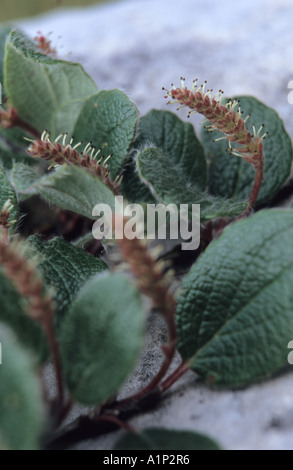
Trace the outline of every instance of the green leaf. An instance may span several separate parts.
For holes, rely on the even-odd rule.
[[[207,167],[203,148],[196,136],[193,126],[180,120],[175,114],[167,111],[152,110],[140,119],[138,127],[137,138],[133,147],[139,151],[150,146],[150,143],[161,150],[166,156],[168,160],[168,171],[172,168],[178,168],[178,171],[194,185],[203,191],[206,187],[207,181]],[[146,202],[153,202],[153,198],[148,190],[138,177],[134,163],[130,161],[125,165],[122,186],[123,193],[130,201],[137,202],[141,201]]]
[[[144,430],[138,433],[132,433],[130,432],[124,435],[116,444],[114,450],[221,450],[218,444],[207,436],[197,433],[189,431],[172,430],[161,428],[152,427]],[[158,463],[157,462],[154,456],[154,463]],[[172,464],[171,455],[169,458]],[[178,460],[173,463],[180,463]]]
[[[169,166],[169,161],[166,155],[159,149],[150,147],[144,150],[137,157],[137,162],[138,172],[141,178],[150,189],[158,201],[167,204],[200,204],[201,216],[201,221],[212,219],[217,217],[236,216],[240,214],[247,205],[244,203],[234,203],[228,200],[213,197],[205,193],[194,185],[180,166],[174,165],[171,169]]]
[[[45,412],[42,399],[41,387],[36,375],[31,358],[25,349],[19,345],[14,336],[7,327],[0,325],[0,340],[2,361],[0,363],[0,446],[8,450],[35,450],[39,448],[41,435],[44,425]]]
[[[0,104],[3,103],[3,100],[5,96],[4,83],[4,57],[5,45],[7,38],[12,30],[11,26],[7,25],[4,25],[0,27],[0,83],[2,86],[2,95],[0,92]]]
[[[0,105],[4,103],[6,96],[4,85],[4,66],[5,44],[13,28],[9,25],[5,25],[0,27],[0,89],[2,86],[2,96],[0,91]],[[28,134],[20,128],[5,129],[0,126],[0,147],[4,140],[11,141],[15,144],[16,142],[20,147],[25,147],[25,142],[23,138],[24,136],[28,137]]]
[[[27,316],[26,301],[18,292],[12,283],[4,274],[0,268],[0,322],[7,324],[13,329],[18,339],[36,358],[41,363],[45,362],[48,358],[49,354],[47,341],[44,332],[40,325]]]
[[[56,111],[54,115],[52,124],[51,129],[51,138],[55,136],[56,137],[62,133],[66,133],[70,136],[74,135],[74,129],[79,115],[85,103],[86,99],[77,99],[79,100],[74,100],[67,103],[61,105]]]
[[[135,135],[138,118],[138,111],[136,105],[122,92],[116,89],[109,91],[102,91],[88,99],[82,109],[77,121],[74,131],[75,141],[92,142],[97,149],[101,148],[101,155],[105,157],[112,155],[108,162],[108,166],[111,172],[113,178],[119,173]]]
[[[88,232],[84,235],[82,235],[77,239],[73,241],[72,242],[73,245],[84,250],[94,239],[94,237],[92,231],[90,232]]]
[[[135,159],[131,155],[125,162],[122,172],[122,179],[120,188],[122,193],[126,200],[132,203],[149,203],[151,204],[156,202],[156,199],[149,188],[140,177],[138,173]]]
[[[12,31],[6,44],[5,53],[5,87],[11,105],[17,109],[20,117],[41,132],[46,129],[50,130],[52,126],[52,120],[56,112],[63,104],[76,99],[85,99],[97,92],[97,88],[94,82],[85,72],[80,64],[54,59],[43,54],[39,51],[34,43],[19,31]],[[73,116],[69,116],[70,123]]]
[[[18,148],[17,150],[12,147],[1,141],[1,127],[0,129],[0,165],[3,169],[7,170],[11,170],[14,164],[19,163],[32,166],[36,164],[36,161],[32,157],[25,153],[25,149]]]
[[[38,181],[42,178],[42,174],[40,172],[40,168],[36,166],[36,162],[34,159],[34,166],[28,166],[22,163],[15,163],[12,170],[11,175],[11,182],[13,186],[17,193],[24,194],[29,197],[31,195],[37,192],[34,188]]]
[[[33,160],[32,157],[25,153],[28,146],[28,142],[23,137],[31,138],[33,137],[22,129],[15,127],[11,129],[8,129],[0,127],[0,145],[6,147],[10,150],[17,154],[25,154],[27,160]]]
[[[73,397],[79,402],[91,405],[98,405],[116,393],[134,367],[143,343],[144,318],[141,299],[139,293],[131,281],[119,274],[112,274],[91,279],[87,282],[65,317],[61,331],[60,340],[64,374],[69,389]]]
[[[54,299],[56,307],[57,320],[59,324],[72,302],[77,296],[80,289],[88,279],[98,273],[107,269],[107,265],[99,259],[92,256],[80,249],[60,238],[55,238],[47,242],[43,241],[37,236],[32,236],[27,239],[29,248],[39,257],[39,266],[46,284],[54,289],[55,294]]]
[[[13,164],[11,152],[8,152],[1,147],[1,141],[0,144],[0,167],[4,170],[11,170]]]
[[[5,171],[0,168],[0,213],[6,201],[10,200],[11,205],[13,206],[10,212],[10,216],[8,220],[9,222],[15,221],[8,230],[12,233],[18,218],[18,204],[15,192],[6,175]],[[1,232],[1,227],[0,230]]]
[[[249,131],[253,134],[252,125],[253,123],[257,131],[261,125],[264,124],[264,131],[268,131],[269,135],[264,139],[264,156],[265,160],[264,177],[257,201],[259,203],[263,203],[273,198],[289,176],[293,157],[291,141],[278,114],[271,108],[252,97],[248,96],[239,96],[240,104],[245,116],[250,113],[251,115],[246,124]],[[209,133],[202,132],[202,140],[207,156],[210,160],[209,183],[210,192],[214,195],[225,196],[237,200],[247,200],[251,192],[254,180],[255,172],[252,166],[239,157],[227,154],[226,150],[228,146],[225,140],[214,142],[211,141],[220,135],[216,132]],[[233,143],[231,147],[236,147]]]
[[[178,348],[184,359],[192,358],[191,368],[202,376],[207,382],[222,385],[241,386],[269,376],[287,365],[287,345],[293,336],[293,262],[293,247],[292,243],[293,231],[293,215],[291,210],[264,210],[247,219],[240,221],[226,228],[222,235],[210,245],[197,261],[183,282],[178,302],[177,314]]]
[[[38,194],[59,207],[63,209],[72,211],[91,219],[95,218],[92,214],[94,206],[100,203],[108,204],[111,208],[115,208],[115,199],[113,193],[96,177],[79,168],[72,165],[63,165],[54,172],[40,178],[34,169],[28,168],[24,171],[23,167],[18,166],[14,168],[13,177],[13,181],[18,192],[23,195],[29,195]],[[22,182],[20,176],[25,173],[26,179]]]

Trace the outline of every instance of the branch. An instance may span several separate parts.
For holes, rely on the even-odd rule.
[[[0,109],[0,124],[1,124],[3,128],[12,129],[10,128],[18,127],[22,129],[26,132],[27,132],[36,138],[40,138],[40,133],[32,126],[23,120],[19,115],[15,107],[10,107],[6,110],[2,109]]]

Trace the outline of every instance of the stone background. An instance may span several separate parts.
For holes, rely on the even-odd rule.
[[[167,109],[161,88],[173,82],[178,83],[180,75],[186,76],[187,83],[198,76],[200,82],[207,79],[209,88],[225,90],[225,96],[251,94],[278,110],[286,125],[289,134],[293,135],[292,123],[293,107],[288,102],[288,82],[293,79],[293,0],[247,0],[241,3],[231,0],[209,1],[135,0],[75,10],[67,10],[20,22],[20,26],[32,37],[39,29],[44,33],[53,32],[52,38],[64,58],[81,62],[102,89],[120,88],[134,100],[143,114],[153,107]],[[160,425],[175,429],[189,429],[205,432],[217,439],[225,449],[293,449],[293,375],[289,373],[243,390],[231,391],[214,391],[208,389],[190,372],[169,392],[156,410],[137,417],[131,421],[131,425],[141,428],[153,425]],[[139,367],[125,388],[125,394],[147,381],[160,362],[159,346],[162,330],[159,320],[155,319],[150,324],[146,348]],[[76,448],[109,449],[122,432],[78,444]],[[193,121],[198,128],[199,118],[193,117]],[[186,111],[181,110],[181,117],[186,117]]]

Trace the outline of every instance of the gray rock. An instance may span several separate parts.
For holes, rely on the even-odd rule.
[[[166,108],[161,87],[178,82],[180,76],[186,77],[188,83],[197,76],[201,82],[207,79],[209,88],[224,90],[226,96],[237,94],[252,94],[278,110],[290,128],[292,108],[288,103],[288,82],[293,79],[292,61],[293,45],[292,19],[293,5],[290,0],[249,0],[242,2],[207,0],[203,3],[196,0],[186,0],[180,3],[164,0],[141,0],[124,2],[75,10],[63,10],[20,23],[24,30],[32,36],[40,29],[44,33],[53,32],[52,38],[56,38],[57,44],[62,45],[61,54],[73,60],[80,61],[102,89],[121,88],[137,103],[142,114],[153,107]]]
[[[291,134],[293,109],[288,102],[288,82],[293,79],[292,59],[293,55],[293,30],[292,26],[293,4],[291,0],[248,0],[244,2],[207,0],[203,2],[191,0],[180,2],[165,0],[141,0],[124,2],[76,10],[65,10],[21,22],[22,29],[33,36],[38,29],[45,33],[53,30],[53,38],[61,37],[57,43],[63,45],[61,56],[81,62],[102,89],[121,88],[134,100],[143,114],[153,107],[167,109],[161,88],[173,82],[178,83],[181,75],[185,76],[188,83],[197,76],[202,82],[207,78],[209,88],[224,89],[226,96],[251,94],[278,110]],[[225,449],[293,449],[293,381],[291,372],[243,390],[231,391],[212,391],[199,382],[195,375],[190,372],[175,385],[156,409],[133,419],[130,424],[138,428],[154,425],[177,429],[188,429],[204,432],[217,439]],[[146,382],[159,366],[162,326],[153,320],[148,336],[146,348],[139,366],[124,389],[123,394],[131,393]],[[75,448],[110,449],[121,432],[81,443]],[[201,118],[193,117],[193,121],[197,127]],[[187,111],[181,110],[181,116],[185,118]],[[78,408],[71,418],[79,413]]]

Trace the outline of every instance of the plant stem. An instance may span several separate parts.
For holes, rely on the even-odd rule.
[[[162,393],[166,391],[169,388],[182,376],[190,369],[190,365],[189,362],[183,361],[182,362],[177,369],[164,381],[160,384],[160,389]]]
[[[97,417],[89,415],[80,417],[54,434],[46,447],[53,449],[63,449],[77,442],[87,439],[114,432],[121,428],[121,423],[123,423],[139,413],[152,409],[160,399],[160,395],[157,391],[151,393],[138,402],[132,403],[125,409],[114,409],[116,419],[108,419],[109,414],[104,414]],[[126,423],[123,427],[128,426]]]
[[[255,176],[254,183],[248,202],[246,209],[243,212],[237,219],[237,220],[245,217],[249,215],[257,199],[261,186],[263,178],[264,168],[263,161],[262,164],[256,167],[255,170],[256,171]]]
[[[22,129],[30,134],[35,137],[38,138],[40,137],[40,133],[32,126],[23,120],[23,119],[18,116],[15,122],[14,126],[18,127]]]
[[[11,107],[6,110],[0,109],[0,124],[1,122],[3,128],[7,128],[10,129],[16,127],[18,127],[22,129],[26,132],[27,132],[36,138],[40,138],[40,133],[32,126],[28,123],[23,120],[19,115],[15,107]]]
[[[123,400],[123,403],[140,400],[143,397],[155,389],[166,373],[169,368],[175,354],[177,337],[175,322],[176,300],[170,292],[162,270],[156,261],[150,254],[145,244],[140,240],[136,238],[129,240],[125,235],[124,238],[117,241],[123,257],[133,274],[138,287],[142,293],[149,297],[152,302],[154,307],[162,316],[167,324],[168,332],[168,343],[162,347],[163,352],[165,356],[163,363],[159,371],[147,386],[127,399]],[[124,227],[127,219],[125,218],[120,221],[123,226],[123,233],[125,233]]]
[[[112,423],[115,425],[116,425],[122,429],[132,432],[135,432],[135,429],[130,425],[126,422],[121,420],[117,417],[113,415],[105,414],[102,415],[97,417],[95,420],[96,423],[100,423],[105,422]]]
[[[57,422],[57,426],[59,426],[66,417],[70,411],[73,405],[73,402],[70,397],[63,405],[59,407],[58,412]]]
[[[8,241],[8,228],[2,225],[1,224],[2,235],[2,239],[4,244],[7,245]]]

